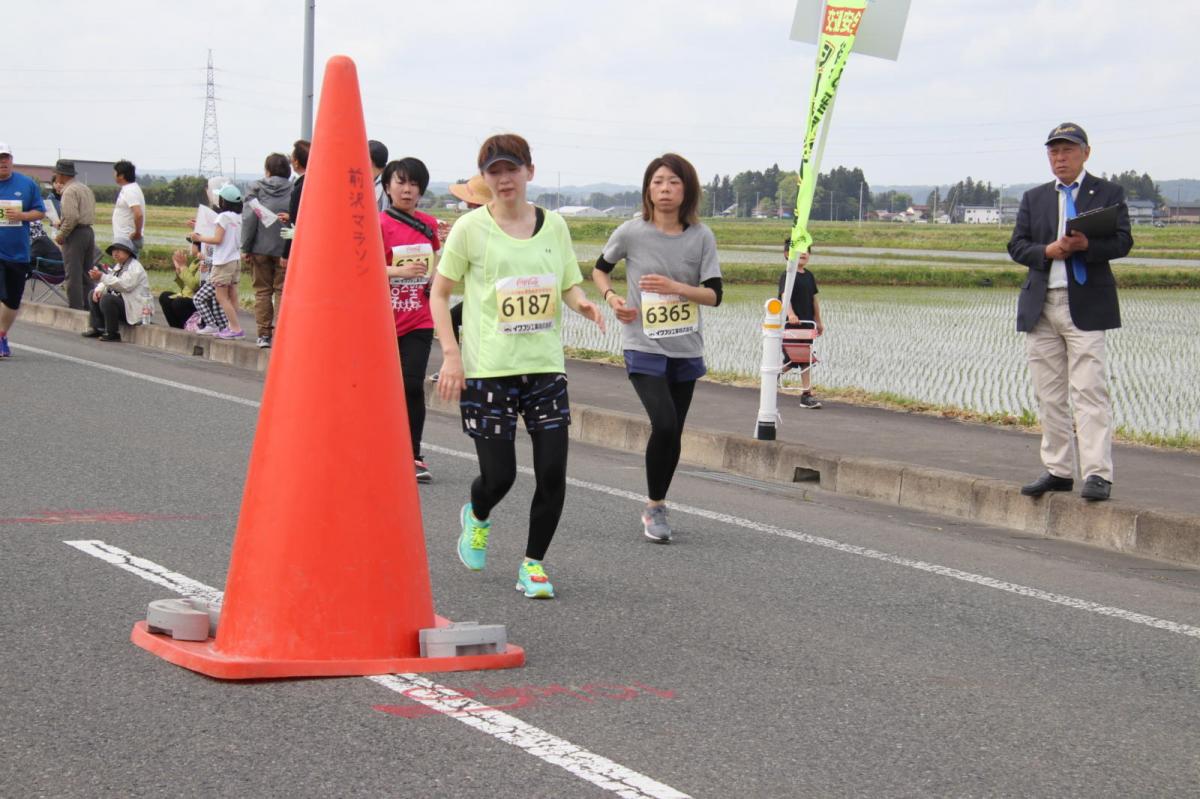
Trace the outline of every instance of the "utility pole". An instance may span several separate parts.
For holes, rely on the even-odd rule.
[[[303,59],[303,78],[301,117],[301,139],[311,140],[313,124],[313,103],[314,91],[313,87],[315,0],[304,0],[305,8],[305,17]]]
[[[863,195],[864,191],[865,181],[860,181],[859,211],[859,224],[861,225],[863,221]]]
[[[208,49],[206,103],[202,134],[202,144],[198,172],[201,177],[209,177],[222,174],[222,167],[215,101],[215,86],[212,50]]]
[[[556,204],[556,209],[561,207],[561,172],[557,172],[557,177]]]

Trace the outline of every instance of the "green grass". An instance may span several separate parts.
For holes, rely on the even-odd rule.
[[[896,257],[903,257],[903,250],[924,249],[976,252],[1004,252],[1011,233],[1011,225],[911,225],[882,222],[846,223],[813,222],[811,228],[817,253],[822,246],[887,248],[896,252]],[[1133,230],[1135,245],[1131,255],[1160,258],[1195,258],[1200,250],[1200,225],[1174,225],[1163,228],[1138,225]],[[790,221],[717,218],[704,218],[703,222],[712,229],[721,247],[755,246],[779,248],[791,229]],[[189,232],[187,221],[195,215],[195,208],[152,206],[148,208],[148,229],[155,234],[178,234],[180,239]],[[581,243],[604,243],[623,219],[568,219],[567,223],[574,241]],[[111,217],[112,204],[97,204],[97,218],[103,221]],[[458,217],[456,212],[436,210],[434,215],[448,219]],[[168,267],[171,247],[152,247],[161,250]]]
[[[161,270],[148,271],[151,293],[156,302],[156,314],[160,311],[157,305],[158,296],[164,291],[177,292],[178,287],[174,280],[174,273]],[[251,278],[244,264],[243,269],[239,280],[238,291],[239,306],[243,308],[253,309],[254,296]]]
[[[1025,268],[1010,265],[982,266],[933,266],[868,263],[863,265],[843,264],[825,264],[812,269],[821,285],[905,286],[914,287],[977,288],[983,287],[1016,288],[1021,286],[1029,273]],[[1120,288],[1177,288],[1200,289],[1200,269],[1171,269],[1158,267],[1118,266],[1113,269]],[[781,265],[723,263],[721,267],[725,285],[751,284],[776,286],[783,269]],[[590,280],[593,264],[581,262],[580,266],[586,280]],[[613,270],[613,280],[624,281],[624,264]]]

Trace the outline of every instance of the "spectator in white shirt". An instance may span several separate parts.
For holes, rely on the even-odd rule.
[[[114,164],[114,179],[120,190],[114,204],[112,223],[114,240],[122,238],[128,239],[132,244],[136,255],[140,252],[144,244],[145,200],[141,187],[137,184],[135,165],[127,160],[120,160]]]

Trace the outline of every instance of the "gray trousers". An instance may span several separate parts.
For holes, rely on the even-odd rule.
[[[72,309],[87,310],[90,293],[93,287],[92,282],[87,273],[91,266],[95,245],[94,231],[91,226],[76,226],[65,239],[62,249],[68,302]]]

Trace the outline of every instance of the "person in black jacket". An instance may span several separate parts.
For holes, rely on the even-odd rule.
[[[284,237],[284,250],[281,261],[281,268],[286,269],[290,253],[296,224],[310,148],[310,141],[301,139],[294,143],[291,155],[291,169],[297,176],[292,187],[292,191],[287,212],[279,215],[280,222],[292,226],[287,234],[281,233]]]
[[[1105,330],[1120,327],[1118,296],[1110,261],[1127,255],[1133,243],[1123,189],[1118,185],[1090,174],[1083,167],[1091,153],[1086,132],[1075,123],[1063,123],[1051,131],[1045,143],[1054,181],[1032,188],[1023,195],[1008,251],[1013,260],[1029,268],[1018,298],[1017,330],[1026,333],[1027,358],[1036,393],[1043,431],[1041,454],[1046,473],[1020,490],[1027,496],[1039,496],[1049,491],[1071,491],[1075,472],[1071,441],[1073,432],[1078,436],[1079,472],[1086,479],[1081,496],[1092,501],[1109,499],[1113,477],[1111,442],[1113,423],[1107,384]],[[1113,235],[1091,238],[1066,230],[1066,221],[1081,213],[1116,206],[1119,218]]]

